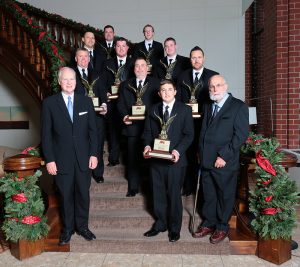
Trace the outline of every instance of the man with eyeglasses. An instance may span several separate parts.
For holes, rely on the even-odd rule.
[[[200,238],[211,234],[210,241],[213,244],[219,243],[228,236],[229,227],[228,223],[230,219],[234,203],[237,184],[237,179],[239,168],[239,154],[240,148],[247,139],[249,128],[249,119],[248,108],[245,103],[228,93],[228,86],[223,76],[219,75],[213,75],[209,81],[209,89],[210,101],[204,104],[203,111],[203,119],[199,141],[199,151],[202,176],[203,198],[202,216],[203,220],[197,231],[192,235],[196,238]]]

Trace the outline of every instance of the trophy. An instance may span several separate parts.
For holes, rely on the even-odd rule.
[[[160,60],[160,62],[164,67],[166,70],[166,72],[165,79],[172,80],[172,74],[176,65],[177,60],[176,62],[176,60],[169,65],[167,65]]]
[[[119,86],[121,82],[120,77],[123,72],[125,65],[122,65],[115,71],[108,67],[106,68],[109,70],[113,73],[114,77],[114,83],[111,87],[111,95],[107,97],[110,100],[118,98],[118,92]]]
[[[107,48],[101,44],[100,45],[105,52],[106,54],[106,59],[110,59],[111,57],[112,47]]]
[[[81,77],[81,80],[83,85],[87,92],[88,98],[89,96],[92,100],[94,107],[95,111],[103,111],[103,107],[101,106],[99,106],[99,101],[98,97],[96,97],[93,91],[93,86],[94,88],[95,84],[99,78],[98,76],[92,83],[90,83],[85,79]]]
[[[192,107],[192,112],[193,118],[200,118],[201,116],[198,112],[198,105],[196,97],[197,92],[198,94],[199,88],[203,85],[201,84],[203,83],[199,82],[195,85],[189,86],[191,85],[186,84],[184,80],[183,83],[186,86],[190,92],[191,97],[190,95],[189,103],[186,104]]]
[[[152,70],[152,65],[150,61],[151,58],[154,50],[152,49],[151,49],[147,52],[145,52],[141,50],[139,50],[144,56],[147,63],[148,69],[148,74],[151,74]]]
[[[161,131],[158,137],[159,138],[155,138],[154,143],[153,150],[149,152],[149,156],[157,158],[167,159],[171,160],[173,159],[173,155],[169,152],[170,146],[170,140],[168,140],[168,138],[167,133],[170,126],[174,119],[177,115],[171,116],[165,123],[154,111],[154,115],[158,118],[161,125]]]
[[[137,89],[130,85],[129,86],[130,89],[133,90],[136,96],[136,101],[135,105],[132,106],[132,116],[129,116],[128,119],[131,120],[143,120],[145,119],[145,115],[146,107],[143,103],[142,101],[142,97],[146,91],[148,87],[148,83],[139,89]]]

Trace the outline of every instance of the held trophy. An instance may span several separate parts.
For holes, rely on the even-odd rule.
[[[157,118],[158,118],[161,125],[161,132],[158,137],[159,138],[155,138],[154,142],[154,146],[152,151],[150,151],[148,155],[152,157],[158,158],[171,160],[173,159],[173,155],[169,152],[170,146],[170,140],[168,140],[168,138],[167,133],[170,126],[174,119],[177,115],[171,116],[165,123],[159,116],[154,113]]]
[[[160,62],[164,67],[166,70],[166,72],[165,79],[172,80],[172,75],[177,62],[176,60],[169,65],[167,65],[160,60]]]
[[[202,84],[201,82],[200,82],[195,85],[191,85],[191,86],[187,84],[183,81],[183,84],[187,87],[190,92],[191,97],[190,95],[189,103],[186,104],[190,106],[191,106],[192,110],[192,114],[193,118],[200,118],[201,116],[198,111],[198,105],[196,97],[196,95],[200,88]]]
[[[117,71],[112,70],[111,68],[107,67],[107,69],[113,73],[114,77],[114,83],[111,87],[111,95],[108,96],[109,101],[110,100],[118,98],[118,94],[119,86],[121,82],[120,78],[125,66],[124,64],[117,69]]]
[[[142,97],[146,91],[148,87],[148,83],[139,89],[134,88],[133,86],[129,85],[129,88],[135,92],[136,97],[136,101],[135,105],[132,106],[132,116],[127,117],[130,121],[135,120],[143,120],[145,119],[145,115],[146,107],[143,103],[142,101]]]
[[[85,79],[81,77],[81,80],[83,85],[87,92],[88,98],[89,96],[92,100],[94,107],[95,111],[103,111],[105,107],[99,106],[99,98],[95,96],[94,91],[93,93],[93,89],[95,85],[95,84],[99,78],[98,76],[91,84]]]
[[[153,54],[153,51],[155,50],[151,49],[147,52],[145,52],[141,50],[139,51],[144,55],[148,68],[148,74],[151,74],[152,72],[152,65],[150,61],[151,58]]]
[[[100,43],[101,48],[105,51],[106,55],[106,59],[110,59],[111,57],[112,47],[107,48],[101,44]]]

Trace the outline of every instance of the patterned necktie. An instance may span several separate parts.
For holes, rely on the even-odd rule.
[[[199,77],[198,79],[199,72],[195,72],[195,76],[194,85],[197,85],[199,82]]]
[[[168,120],[169,118],[169,110],[168,112],[169,106],[166,106],[165,109],[165,111],[163,115],[163,120],[165,124]]]
[[[87,75],[84,68],[83,70],[82,68],[82,79],[83,77],[86,81],[88,79]]]
[[[170,66],[173,60],[174,59],[169,59],[169,66]]]
[[[137,88],[139,92],[142,88],[142,80],[139,80],[139,83]]]
[[[73,105],[72,101],[71,96],[68,96],[68,101],[67,106],[68,112],[70,116],[72,123],[73,121]]]

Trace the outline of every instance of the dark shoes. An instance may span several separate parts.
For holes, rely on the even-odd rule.
[[[65,232],[62,232],[60,236],[59,242],[59,246],[60,244],[61,246],[64,245],[69,244],[69,243],[71,239],[71,237],[74,233],[74,231],[69,232],[69,231]]]
[[[117,161],[112,161],[107,164],[107,166],[108,166],[112,167],[117,165],[120,164],[119,160],[115,160]]]
[[[129,190],[126,195],[126,197],[132,197],[136,196],[136,194],[140,193],[137,191],[139,190]]]
[[[96,236],[87,228],[85,229],[83,229],[79,231],[77,231],[77,234],[81,236],[88,241],[91,241],[96,239]]]
[[[215,228],[213,228],[202,226],[201,225],[195,233],[194,232],[192,236],[195,238],[201,238],[206,236],[210,234],[213,234],[215,230],[213,229]]]
[[[175,242],[179,240],[180,238],[180,233],[174,232],[170,232],[169,235],[169,242]]]
[[[152,237],[157,235],[161,232],[165,232],[167,230],[163,230],[161,231],[154,229],[156,228],[151,228],[150,230],[144,233],[144,236],[148,237]]]
[[[210,241],[213,244],[221,243],[219,242],[223,241],[228,235],[228,231],[217,230],[216,229],[212,235],[211,234]]]
[[[101,177],[93,177],[96,182],[99,183],[104,183],[104,179],[102,175]]]

